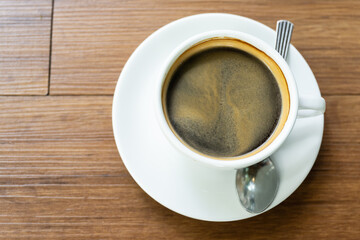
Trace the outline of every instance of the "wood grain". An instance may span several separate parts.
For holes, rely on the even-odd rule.
[[[231,223],[214,223],[198,221],[181,216],[161,206],[144,193],[131,178],[124,166],[117,152],[112,133],[111,116],[112,96],[45,96],[43,97],[0,97],[0,239],[49,239],[238,239],[240,235],[250,239],[266,239],[271,235],[275,239],[357,239],[360,233],[359,227],[360,201],[360,183],[358,179],[360,173],[359,125],[360,111],[352,108],[341,108],[341,106],[360,106],[360,96],[327,96],[328,111],[325,118],[326,125],[323,145],[318,159],[311,173],[295,194],[273,210],[255,218]]]
[[[278,0],[269,2],[264,0],[256,1],[241,0],[215,1],[202,0],[198,1],[166,1],[162,0],[152,1],[141,0],[131,1],[121,1],[111,0],[101,1],[83,0],[74,2],[70,0],[55,0],[53,43],[53,58],[51,82],[51,94],[109,94],[113,94],[116,81],[128,57],[143,40],[158,28],[176,19],[189,15],[207,12],[224,12],[242,15],[259,21],[275,29],[276,20],[284,18],[290,20],[295,24],[295,28],[292,42],[300,50],[311,66],[317,78],[323,94],[360,94],[360,89],[357,84],[360,73],[358,66],[360,62],[360,29],[356,27],[360,24],[360,1],[353,0],[339,1],[329,1],[325,0],[315,1]]]
[[[50,31],[52,0],[0,0],[0,95],[45,95],[48,91],[49,51],[50,41]]]

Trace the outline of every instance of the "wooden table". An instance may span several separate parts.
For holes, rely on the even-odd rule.
[[[132,1],[104,0],[0,0],[0,239],[356,239],[360,238],[360,30],[360,0],[332,1],[292,0],[258,1],[240,0],[156,1],[136,0]],[[176,19],[186,16],[206,12],[227,12],[252,18],[274,28],[277,19],[287,19],[295,23],[295,32],[292,41],[312,67],[327,103],[324,138],[319,157],[306,180],[291,197],[274,209],[260,216],[246,220],[228,223],[214,223],[198,221],[181,216],[165,208],[153,200],[140,189],[127,172],[118,154],[112,134],[111,115],[112,96],[118,76],[131,53],[147,36],[160,27]]]

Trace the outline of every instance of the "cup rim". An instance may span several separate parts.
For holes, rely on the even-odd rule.
[[[298,107],[298,94],[295,80],[289,66],[279,53],[272,47],[263,41],[253,36],[246,33],[232,30],[218,30],[201,33],[191,37],[184,41],[176,48],[173,51],[165,61],[159,74],[155,85],[154,98],[156,118],[162,131],[172,145],[180,151],[193,159],[211,166],[224,168],[235,169],[246,167],[257,163],[265,159],[274,153],[282,144],[290,133],[295,123]],[[193,46],[200,42],[213,38],[220,38],[223,37],[234,38],[249,44],[268,55],[279,67],[283,73],[287,82],[290,101],[289,113],[284,126],[277,137],[266,147],[262,150],[248,157],[239,159],[227,159],[219,157],[213,158],[202,155],[194,151],[182,143],[172,131],[166,119],[162,104],[162,94],[163,84],[167,74],[171,67],[180,55]]]

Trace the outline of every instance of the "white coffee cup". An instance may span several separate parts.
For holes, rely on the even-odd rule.
[[[221,30],[202,33],[194,36],[180,44],[170,55],[163,66],[158,76],[153,97],[155,105],[155,112],[160,127],[164,134],[172,145],[180,151],[195,160],[211,166],[226,169],[237,169],[246,167],[257,163],[271,156],[284,142],[289,135],[294,125],[297,118],[309,117],[313,117],[324,113],[325,109],[325,101],[322,97],[304,96],[299,96],[295,80],[291,71],[287,63],[277,51],[266,43],[259,39],[246,33],[229,30]],[[214,38],[231,38],[240,40],[249,44],[268,55],[280,68],[286,80],[290,99],[289,111],[287,119],[281,131],[273,141],[263,149],[254,154],[244,158],[231,160],[227,160],[220,158],[215,158],[198,153],[184,144],[180,140],[172,131],[166,119],[162,102],[162,95],[163,85],[168,72],[177,59],[187,50],[198,43]]]

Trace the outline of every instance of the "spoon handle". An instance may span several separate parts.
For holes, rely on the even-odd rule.
[[[279,20],[278,22],[277,20],[276,32],[277,34],[276,39],[275,50],[279,52],[282,57],[286,60],[290,43],[291,38],[294,25],[290,21],[284,20]]]

